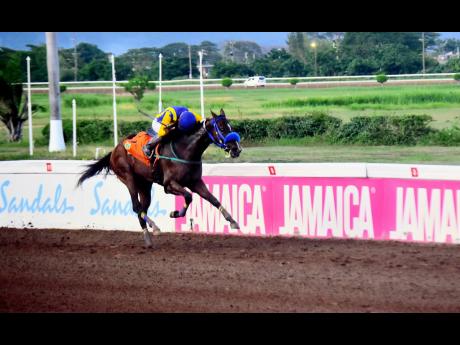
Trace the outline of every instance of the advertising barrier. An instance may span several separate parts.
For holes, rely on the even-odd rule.
[[[395,164],[340,163],[305,164],[301,163],[283,164],[204,164],[202,177],[210,190],[239,224],[240,230],[232,229],[217,209],[195,194],[185,218],[169,219],[169,211],[183,207],[183,198],[165,194],[161,186],[154,185],[149,214],[163,231],[190,232],[209,234],[223,234],[249,236],[295,236],[309,238],[336,238],[460,244],[460,166],[446,166]],[[127,188],[111,174],[106,178],[99,176],[86,180],[82,187],[74,188],[79,175],[88,161],[17,161],[13,162],[0,162],[0,227],[21,227],[78,229],[141,230],[133,210]]]

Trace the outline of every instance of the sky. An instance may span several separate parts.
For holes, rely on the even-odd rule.
[[[129,49],[147,47],[161,47],[167,44],[177,42],[183,42],[189,44],[198,44],[206,40],[219,44],[229,40],[242,40],[253,41],[262,46],[285,46],[288,32],[78,32],[74,33],[70,32],[59,32],[57,36],[57,40],[59,48],[68,48],[73,47],[72,37],[76,37],[77,42],[84,42],[95,44],[105,52],[109,52],[119,55],[124,53]],[[0,32],[0,47],[5,47],[18,50],[27,50],[26,44],[32,44],[37,45],[45,43],[45,32]],[[453,38],[460,39],[460,32],[441,32],[441,38]]]

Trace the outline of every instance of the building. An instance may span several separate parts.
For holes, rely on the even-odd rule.
[[[458,48],[457,46],[457,52],[450,52],[443,54],[441,54],[437,56],[437,60],[440,64],[444,64],[448,62],[450,58],[460,58],[459,46]]]

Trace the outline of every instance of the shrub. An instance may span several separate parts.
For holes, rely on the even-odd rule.
[[[60,92],[63,93],[67,90],[67,86],[64,85],[60,85]]]
[[[380,74],[376,75],[376,78],[377,82],[383,85],[387,80],[388,82],[388,76],[387,76],[384,74]]]
[[[406,115],[404,116],[377,116],[373,117],[361,116],[352,118],[350,122],[343,125],[335,134],[333,138],[335,142],[344,143],[353,143],[373,145],[414,145],[427,135],[433,131],[428,125],[432,120],[431,116],[425,115]]]
[[[146,77],[139,76],[131,79],[128,82],[124,87],[126,91],[132,94],[135,99],[135,100],[139,101],[143,98],[145,90],[148,88],[151,89],[155,89],[156,86],[155,83],[149,83],[148,78]]]
[[[307,138],[324,138],[328,143],[375,145],[413,145],[418,144],[453,145],[460,144],[460,128],[456,127],[439,131],[432,129],[429,125],[432,119],[429,115],[379,116],[370,117],[366,116],[355,117],[343,125],[340,119],[330,116],[323,112],[314,112],[301,116],[288,116],[272,119],[259,119],[231,120],[232,128],[241,135],[242,140],[246,142],[264,142],[276,139]],[[86,144],[110,140],[113,136],[113,120],[82,120],[77,122],[77,139],[80,144]],[[150,121],[138,121],[132,122],[118,121],[119,138],[147,129],[150,125]],[[72,123],[70,119],[63,120],[64,141],[72,141]],[[43,141],[49,140],[49,123],[42,129]]]
[[[456,73],[455,75],[454,73],[453,79],[457,81],[460,81],[460,73]]]
[[[290,78],[289,82],[291,85],[296,86],[296,85],[299,81],[299,79],[295,78],[291,79]]]
[[[233,84],[233,80],[230,78],[223,78],[222,81],[222,86],[228,88]]]
[[[421,142],[424,144],[433,145],[452,146],[456,146],[460,144],[460,129],[458,126],[454,126],[450,128],[445,128],[440,130],[434,131],[429,135]]]
[[[113,137],[113,120],[82,120],[77,122],[77,141],[81,144],[86,144],[105,141]],[[123,137],[129,134],[145,130],[150,126],[149,122],[145,121],[137,121],[133,122],[119,121],[118,124],[119,137]],[[72,121],[68,119],[63,120],[63,129],[65,142],[71,141],[73,128]],[[47,140],[49,140],[49,123],[42,130],[43,137]]]

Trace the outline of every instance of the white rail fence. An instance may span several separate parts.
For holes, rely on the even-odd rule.
[[[338,83],[342,82],[347,84],[352,83],[373,83],[377,84],[375,75],[362,75],[358,76],[337,76],[303,77],[284,77],[266,78],[267,84],[275,86],[281,86],[290,85],[288,81],[292,79],[298,79],[299,83],[296,85],[317,84]],[[388,75],[389,81],[394,83],[410,81],[416,82],[429,80],[430,81],[446,81],[453,80],[454,73],[432,73],[428,74],[410,74]],[[70,81],[66,82],[60,82],[60,85],[67,86],[67,90],[105,90],[112,87],[112,81]],[[195,87],[199,87],[200,79],[181,79],[179,80],[162,80],[161,82],[165,87],[172,88]],[[47,91],[48,82],[30,82],[31,89],[38,91]],[[222,79],[205,79],[203,82],[205,87],[220,87]],[[232,78],[234,85],[242,85],[247,78]],[[116,81],[116,89],[123,89],[122,85],[128,83],[127,79],[120,81]],[[151,82],[158,84],[160,80],[152,80]],[[23,85],[27,88],[27,82]]]

